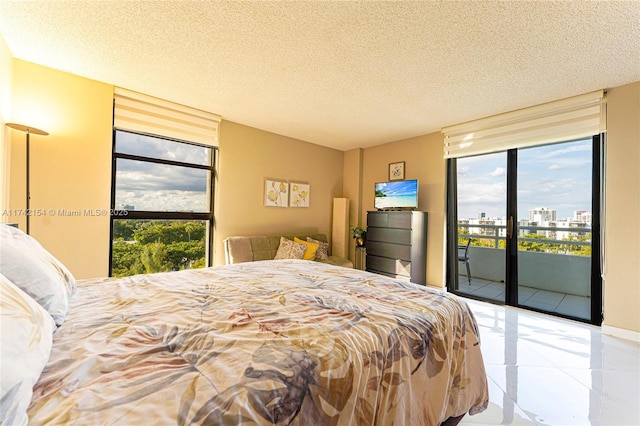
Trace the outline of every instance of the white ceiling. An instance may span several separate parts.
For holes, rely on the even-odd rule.
[[[377,2],[311,1],[307,2],[147,1],[0,1],[0,31],[14,57],[216,113],[224,119],[341,150],[375,145],[439,131],[442,127],[596,90],[640,81],[640,1],[497,2]]]

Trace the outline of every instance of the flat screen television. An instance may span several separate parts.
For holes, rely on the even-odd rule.
[[[387,210],[400,209],[409,210],[418,208],[418,179],[412,180],[392,181],[375,183],[375,188],[374,207],[379,210]]]

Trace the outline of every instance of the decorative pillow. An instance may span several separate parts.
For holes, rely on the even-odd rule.
[[[276,255],[273,259],[303,259],[304,253],[306,249],[306,245],[295,242],[284,237],[280,237],[280,243]]]
[[[32,390],[49,358],[52,346],[52,336],[56,327],[52,318],[46,310],[0,273],[0,357],[2,365],[0,369],[0,425],[26,425],[28,421],[27,410],[33,394]]]
[[[305,244],[306,248],[303,257],[304,260],[314,260],[316,255],[317,250],[320,246],[316,243],[301,240],[296,237],[294,237],[294,242]]]
[[[318,248],[316,252],[315,259],[316,260],[325,260],[329,258],[328,249],[329,251],[329,243],[317,240],[316,240],[310,237],[307,237],[307,241],[318,244]]]
[[[0,224],[0,272],[13,283],[46,309],[53,318],[57,325],[62,325],[68,310],[68,302],[76,287],[76,280],[66,267],[45,249],[34,239],[17,228],[4,224]]]

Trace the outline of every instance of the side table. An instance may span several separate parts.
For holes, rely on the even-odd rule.
[[[355,269],[364,270],[366,269],[366,249],[364,246],[360,247],[361,246],[356,246],[355,249]]]

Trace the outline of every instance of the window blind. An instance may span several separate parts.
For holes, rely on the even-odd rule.
[[[211,146],[218,146],[218,128],[220,120],[220,116],[204,111],[171,102],[128,90],[116,87],[114,91],[114,127],[118,129],[167,137],[184,141],[196,142]]]
[[[510,149],[526,147],[573,140],[606,132],[606,104],[603,90],[594,92],[531,107],[452,126],[443,128],[444,140],[444,158],[454,158],[503,151]]]

